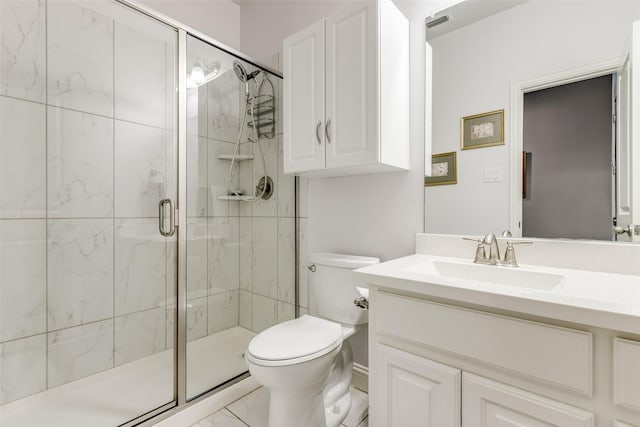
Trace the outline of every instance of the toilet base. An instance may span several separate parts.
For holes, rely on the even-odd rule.
[[[325,409],[326,427],[338,427],[342,421],[346,418],[351,408],[352,402],[352,397],[351,392],[348,392],[331,407]]]
[[[325,423],[324,404],[322,390],[320,389],[311,394],[308,390],[301,390],[297,393],[293,394],[289,392],[280,393],[274,390],[270,390],[269,419],[268,426],[297,427],[303,426],[308,427],[328,427]]]

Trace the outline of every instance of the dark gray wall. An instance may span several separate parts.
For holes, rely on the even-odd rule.
[[[612,176],[611,172],[612,150],[612,76],[610,75],[525,94],[524,101],[524,150],[531,153],[528,166],[529,184],[527,198],[523,200],[523,236],[611,240],[612,214]]]

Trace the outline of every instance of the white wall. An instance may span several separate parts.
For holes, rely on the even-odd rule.
[[[239,50],[241,45],[240,14],[240,6],[229,0],[140,0],[140,3],[144,4],[167,16],[172,18],[192,28],[208,35],[232,48]]]
[[[640,2],[607,0],[578,2],[534,0],[431,41],[433,53],[433,153],[458,151],[458,185],[425,188],[426,231],[433,233],[444,233],[477,235],[507,229],[509,224],[509,156],[510,84],[516,83],[620,57],[625,53],[625,46],[630,40],[632,20],[640,18]],[[466,116],[490,111],[505,108],[505,146],[460,151],[460,118]],[[498,183],[484,183],[484,168],[501,168],[504,179]]]

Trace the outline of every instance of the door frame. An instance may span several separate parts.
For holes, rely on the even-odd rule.
[[[626,58],[622,57],[614,59],[529,80],[511,84],[510,148],[509,179],[509,229],[514,237],[522,237],[522,161],[523,139],[524,95],[527,93],[576,82],[615,73],[617,73],[622,67]]]

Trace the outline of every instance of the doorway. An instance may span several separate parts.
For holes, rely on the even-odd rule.
[[[522,235],[527,237],[611,240],[615,201],[615,127],[612,120],[615,111],[615,74],[609,74],[597,77],[526,93],[523,102],[523,154]]]

